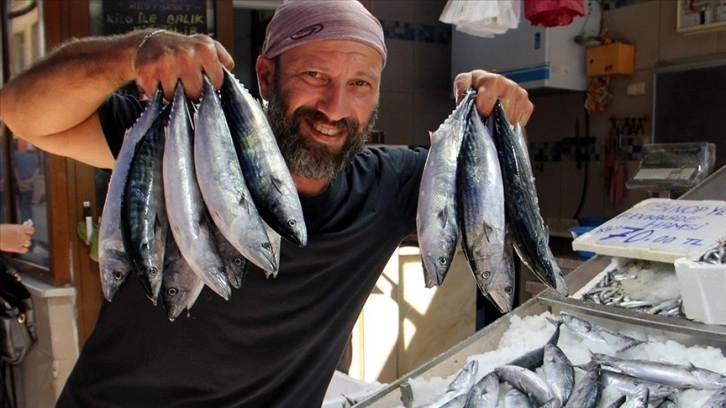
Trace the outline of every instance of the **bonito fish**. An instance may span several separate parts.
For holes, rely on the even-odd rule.
[[[111,301],[118,289],[125,281],[132,269],[132,265],[125,252],[121,227],[121,202],[132,159],[138,143],[149,130],[161,111],[163,99],[161,90],[158,90],[149,105],[130,129],[126,132],[125,139],[117,158],[110,179],[103,209],[98,241],[98,256],[100,268],[100,277],[103,293],[106,300]]]
[[[503,312],[511,311],[511,303],[498,293],[494,296],[489,294],[493,291],[492,282],[496,274],[498,279],[497,285],[502,286],[501,279],[510,277],[507,266],[503,259],[505,255],[505,235],[506,231],[503,183],[496,147],[475,106],[472,103],[458,159],[456,198],[458,206],[459,225],[462,240],[461,246],[480,291]],[[503,284],[510,287],[513,294],[513,281]]]
[[[204,76],[203,95],[196,113],[194,153],[197,181],[205,203],[214,222],[226,239],[247,259],[266,271],[273,272],[278,269],[273,249],[245,181],[226,121],[220,119],[224,116],[219,98],[208,78]]]
[[[605,368],[614,369],[624,374],[650,381],[685,389],[710,389],[715,390],[726,386],[726,376],[719,373],[692,365],[684,365],[645,360],[629,359],[623,359],[602,354],[594,353],[591,359]]]
[[[496,102],[489,122],[491,127],[490,131],[497,147],[504,185],[506,216],[513,238],[515,250],[520,258],[543,283],[567,297],[569,291],[563,275],[548,245],[549,234],[540,213],[532,171],[521,127],[512,128],[500,103]]]
[[[182,255],[192,269],[203,282],[224,299],[229,299],[231,291],[225,272],[225,267],[219,255],[213,231],[210,226],[213,222],[209,217],[194,173],[195,163],[193,148],[193,130],[192,119],[182,84],[179,80],[176,87],[168,125],[166,129],[166,143],[164,151],[163,165],[164,191],[169,222],[173,237]]]
[[[459,105],[431,136],[431,145],[423,170],[418,202],[416,222],[419,243],[423,264],[425,287],[440,286],[446,277],[455,253],[459,233],[457,216],[456,185],[457,161],[461,147],[471,107],[474,102],[475,91],[470,90]]]
[[[225,70],[221,96],[222,107],[235,147],[240,158],[241,169],[251,195],[263,220],[284,238],[299,246],[305,246],[307,242],[307,231],[297,190],[264,112],[260,105],[229,71]]]
[[[173,321],[185,310],[190,310],[204,287],[204,283],[192,269],[181,254],[172,236],[168,235],[165,253],[164,268],[160,296],[162,300],[162,304],[166,310],[169,320]]]
[[[164,256],[168,226],[163,187],[162,164],[164,149],[164,123],[168,115],[168,104],[136,145],[135,152],[130,165],[121,202],[121,223],[125,250],[149,298],[156,304],[161,286]]]
[[[605,328],[594,325],[586,320],[564,312],[559,315],[565,325],[571,330],[577,334],[585,338],[609,345],[619,351],[623,351],[643,343],[642,341],[635,338],[611,331]]]

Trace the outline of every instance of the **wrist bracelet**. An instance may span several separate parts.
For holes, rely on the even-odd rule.
[[[162,29],[158,29],[158,30],[153,31],[144,36],[144,37],[137,47],[137,52],[147,43],[149,39],[158,34],[165,32],[167,30]]]

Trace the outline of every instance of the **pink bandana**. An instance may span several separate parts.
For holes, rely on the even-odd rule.
[[[293,47],[315,41],[330,39],[359,41],[371,47],[382,55],[384,67],[386,62],[386,49],[382,27],[379,21],[357,0],[291,0],[277,9],[266,30],[266,37],[262,50],[262,55],[268,58],[272,58]]]

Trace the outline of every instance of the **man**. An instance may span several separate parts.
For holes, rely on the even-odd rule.
[[[251,266],[244,284],[227,302],[205,287],[188,316],[170,323],[161,307],[151,307],[137,279],[129,278],[110,303],[105,302],[95,329],[86,344],[58,402],[59,407],[179,406],[193,407],[319,407],[357,317],[389,257],[405,235],[415,232],[415,215],[419,185],[426,149],[372,148],[363,150],[363,143],[375,117],[381,74],[387,57],[381,25],[358,1],[328,2],[293,0],[280,7],[268,26],[265,44],[256,65],[260,93],[269,103],[269,118],[299,192],[308,230],[308,244],[301,248],[283,240],[278,278],[266,280],[264,272]],[[110,94],[128,81],[134,81],[150,96],[160,83],[169,100],[179,77],[189,98],[198,100],[204,71],[217,89],[222,85],[223,67],[232,68],[232,58],[219,43],[203,35],[188,37],[172,33],[146,31],[115,37],[86,39],[66,44],[2,89],[2,116],[14,133],[45,150],[111,169],[125,131],[142,111],[137,100]],[[489,114],[496,98],[501,100],[514,122],[526,123],[533,109],[525,91],[503,77],[479,70],[456,77],[454,90],[458,96],[471,86],[478,90],[477,106],[482,114]]]

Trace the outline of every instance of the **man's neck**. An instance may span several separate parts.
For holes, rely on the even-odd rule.
[[[323,192],[329,183],[331,179],[311,179],[296,175],[297,174],[292,174],[292,177],[298,191],[299,195],[308,197],[315,196]]]

